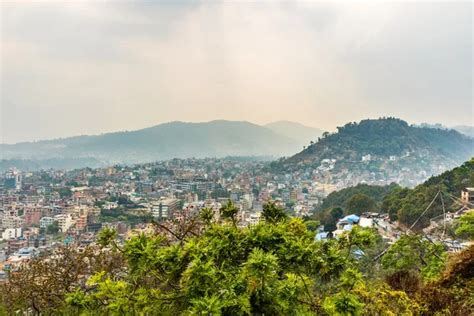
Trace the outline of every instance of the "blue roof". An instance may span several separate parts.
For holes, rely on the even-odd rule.
[[[350,214],[352,215],[348,215],[343,218],[342,221],[347,221],[353,223],[358,223],[360,219],[360,217],[354,214]]]

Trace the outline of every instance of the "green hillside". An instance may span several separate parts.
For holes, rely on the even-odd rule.
[[[466,187],[470,187],[474,186],[474,157],[460,166],[429,179],[413,189],[403,188],[398,188],[394,190],[385,197],[382,204],[382,212],[388,212],[392,220],[398,220],[402,225],[411,226],[424,211],[435,197],[438,191],[442,192],[443,200],[440,197],[435,200],[433,204],[426,213],[418,222],[414,228],[419,229],[429,225],[429,219],[443,213],[443,202],[447,211],[454,211],[461,207],[451,196],[459,198],[461,190]]]
[[[451,169],[474,156],[474,139],[453,130],[439,129],[412,126],[402,120],[394,118],[367,119],[357,123],[350,123],[338,128],[337,132],[331,134],[326,132],[318,141],[294,156],[274,162],[271,166],[273,172],[288,172],[295,171],[313,173],[318,181],[341,185],[345,187],[354,186],[360,183],[387,185],[394,182],[404,186],[413,187],[430,177]]]
[[[323,202],[319,207],[320,210],[325,210],[331,208],[337,207],[346,208],[349,201],[353,196],[359,194],[363,194],[367,196],[373,200],[377,207],[381,205],[384,197],[392,191],[400,186],[396,184],[392,184],[387,186],[381,186],[362,184],[360,184],[353,187],[346,188],[341,190],[330,193],[323,201]]]
[[[384,157],[405,155],[407,152],[421,154],[426,150],[426,156],[433,154],[444,157],[453,161],[466,160],[462,158],[473,154],[474,148],[474,140],[467,137],[453,130],[414,127],[402,120],[394,118],[382,118],[373,120],[364,120],[358,123],[350,123],[338,128],[338,132],[331,134],[326,133],[318,142],[287,160],[289,163],[302,161],[307,159],[320,161],[325,158],[359,159],[363,155],[372,155]]]

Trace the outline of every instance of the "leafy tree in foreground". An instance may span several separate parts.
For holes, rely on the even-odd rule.
[[[457,236],[471,240],[474,240],[474,211],[470,211],[470,212],[464,214],[459,218],[457,227],[455,231],[455,233]]]
[[[474,308],[474,301],[473,297],[474,289],[474,246],[471,246],[460,253],[456,253],[450,256],[447,266],[440,278],[428,284],[420,290],[420,294],[417,298],[425,315],[471,315]]]
[[[45,314],[70,315],[330,315],[430,315],[432,311],[446,313],[467,315],[473,280],[473,263],[472,248],[456,257],[450,258],[446,269],[446,255],[438,245],[416,236],[404,236],[380,256],[378,250],[386,247],[373,229],[357,227],[335,239],[315,241],[315,233],[307,229],[306,223],[299,219],[289,218],[268,222],[264,221],[252,227],[237,228],[232,220],[214,224],[206,210],[194,219],[185,220],[147,234],[137,234],[120,244],[113,229],[100,232],[97,246],[88,248],[86,257],[79,254],[34,260],[19,271],[11,274],[11,279],[0,287],[1,308],[9,313],[32,311]],[[415,288],[404,288],[392,280],[405,276],[405,270],[413,275],[417,283]],[[437,294],[435,301],[426,295],[425,291]]]
[[[319,221],[313,220],[307,220],[304,222],[308,230],[312,232],[316,232],[320,226],[321,225]]]
[[[204,208],[200,210],[200,216],[201,220],[203,220],[206,225],[211,225],[212,222],[214,218],[214,211],[210,208]]]
[[[79,251],[70,247],[62,247],[47,256],[35,259],[15,270],[9,271],[8,282],[0,284],[0,301],[10,315],[18,311],[30,310],[35,314],[51,314],[56,312],[64,305],[67,294],[77,289],[85,290],[83,286],[88,276],[99,272],[105,275],[112,275],[121,271],[125,267],[120,255],[100,248],[91,246]]]
[[[228,201],[225,205],[220,208],[221,216],[225,219],[229,219],[232,223],[234,227],[236,227],[237,221],[237,215],[239,210],[238,210],[237,206],[235,206],[231,200],[228,200]]]
[[[127,241],[122,249],[128,266],[128,273],[118,279],[98,273],[88,281],[89,291],[75,291],[68,297],[68,308],[78,311],[109,313],[134,313],[145,309],[151,313],[169,315],[183,314],[268,315],[310,315],[318,311],[323,312],[322,294],[317,291],[317,284],[336,278],[351,264],[356,264],[353,256],[347,256],[349,246],[367,247],[373,232],[355,229],[352,235],[339,241],[334,240],[323,243],[314,241],[314,234],[308,231],[305,224],[299,219],[283,219],[277,222],[259,224],[254,227],[238,229],[233,225],[209,225],[202,236],[188,237],[183,244],[175,243],[168,246],[161,236],[136,236]]]
[[[268,202],[270,203],[266,203],[263,207],[262,216],[266,222],[271,223],[276,223],[281,221],[287,218],[288,217],[283,209],[279,207],[273,202]]]
[[[384,255],[381,262],[387,276],[388,283],[394,288],[410,292],[416,291],[420,285],[420,278],[426,281],[433,280],[439,277],[445,266],[447,254],[442,244],[434,243],[429,240],[416,235],[404,235],[393,245],[392,245]]]

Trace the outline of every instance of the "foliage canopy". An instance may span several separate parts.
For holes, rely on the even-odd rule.
[[[64,248],[52,256],[40,258],[10,274],[10,282],[1,285],[1,298],[5,312],[33,310],[45,314],[69,314],[92,315],[96,314],[222,315],[408,315],[426,313],[439,308],[450,310],[449,304],[432,307],[420,293],[425,285],[441,280],[447,259],[443,247],[436,244],[431,245],[418,236],[405,236],[389,248],[379,264],[379,249],[387,247],[374,230],[356,227],[339,238],[326,241],[315,241],[315,235],[301,219],[284,217],[274,205],[267,205],[269,212],[268,220],[247,228],[237,228],[233,220],[232,204],[227,204],[229,215],[223,222],[216,222],[209,210],[203,210],[196,218],[181,225],[201,225],[190,234],[181,234],[180,231],[191,231],[185,227],[167,228],[179,230],[173,234],[154,233],[134,235],[121,244],[115,232],[109,229],[102,231],[95,246],[89,246],[83,253],[70,248]],[[393,276],[407,275],[420,280],[415,291],[407,290],[390,281]],[[447,303],[454,300],[466,308],[461,302],[468,300],[469,291],[455,292],[451,290],[445,293]],[[461,264],[472,263],[473,257],[464,257]]]

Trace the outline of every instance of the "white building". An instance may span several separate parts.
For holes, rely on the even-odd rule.
[[[179,200],[175,199],[162,199],[156,202],[152,202],[151,212],[153,217],[160,220],[164,220],[173,218],[173,214],[175,211],[179,209]]]
[[[249,221],[249,225],[257,225],[260,221],[261,217],[261,213],[259,212],[254,212],[250,213],[248,220]]]
[[[57,215],[53,218],[58,222],[59,229],[62,231],[60,232],[66,232],[74,223],[74,222],[71,215],[69,214],[59,214],[61,215]]]
[[[369,154],[367,155],[362,156],[362,161],[364,162],[368,162],[372,160],[372,156]]]
[[[21,227],[23,223],[23,219],[21,217],[17,216],[5,215],[2,219],[2,227],[3,229],[16,228]]]
[[[52,217],[42,217],[40,220],[40,228],[45,228],[54,223],[55,221],[56,220]]]
[[[2,239],[5,240],[14,239],[22,236],[22,228],[7,228],[9,229],[5,229],[5,230],[2,234]]]
[[[102,208],[107,210],[116,209],[118,207],[118,203],[116,202],[106,202],[103,206]]]

